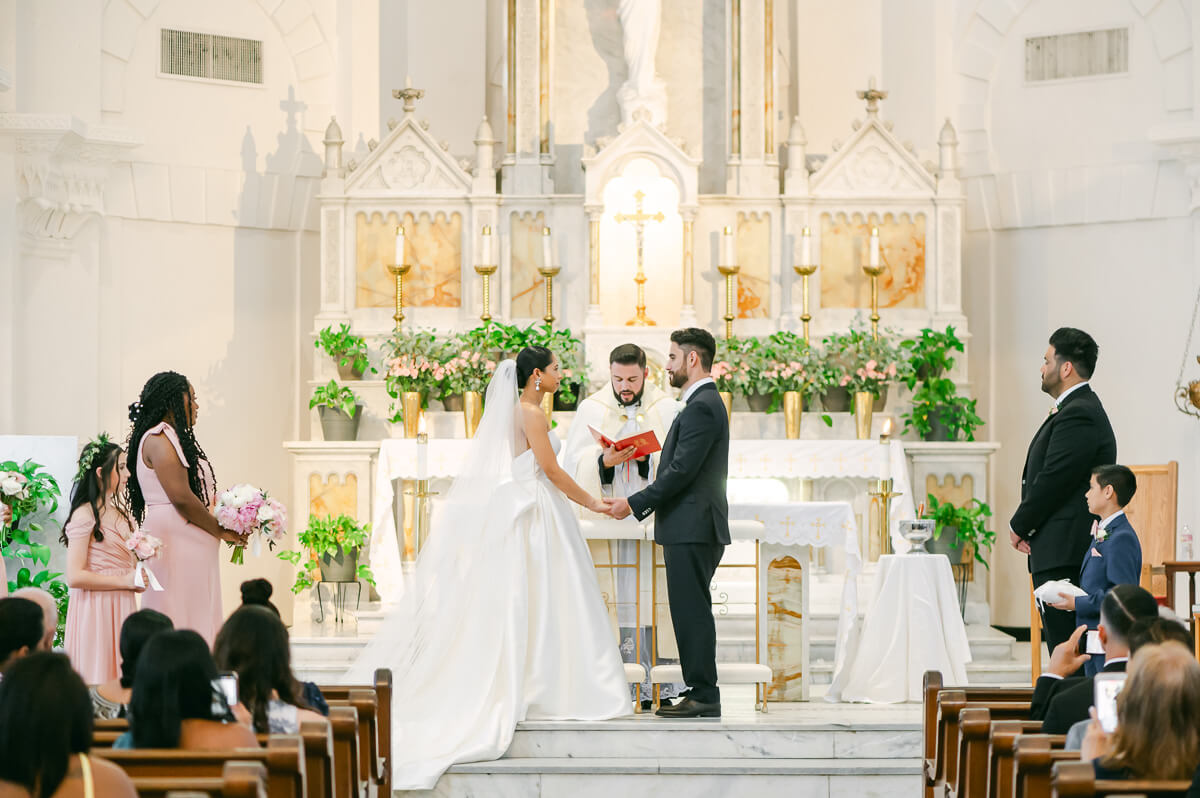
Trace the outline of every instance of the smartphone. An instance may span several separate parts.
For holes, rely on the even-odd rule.
[[[1118,720],[1116,699],[1122,689],[1126,679],[1126,673],[1098,673],[1094,678],[1094,702],[1098,721],[1103,731],[1110,734],[1116,730]]]
[[[237,704],[239,699],[238,694],[238,677],[236,672],[230,671],[225,671],[220,673],[214,682],[214,686],[220,693],[223,697],[228,707],[231,708]]]
[[[1089,630],[1079,640],[1077,652],[1081,655],[1104,654],[1104,650],[1100,640],[1098,630]]]

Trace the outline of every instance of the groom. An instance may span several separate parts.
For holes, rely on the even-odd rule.
[[[707,331],[696,327],[673,331],[666,369],[673,387],[680,388],[684,407],[673,422],[664,442],[655,482],[627,498],[613,499],[611,512],[618,520],[632,512],[639,521],[656,512],[655,541],[663,547],[670,609],[684,680],[690,688],[681,702],[658,709],[658,716],[678,718],[721,717],[720,694],[717,684],[716,637],[709,587],[726,545],[730,542],[726,491],[729,445],[728,416],[710,373],[715,353],[715,338]]]

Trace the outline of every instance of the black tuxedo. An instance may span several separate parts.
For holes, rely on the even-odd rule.
[[[1069,393],[1055,412],[1047,417],[1030,444],[1022,476],[1021,501],[1010,522],[1011,530],[1030,544],[1029,566],[1035,587],[1055,579],[1078,579],[1080,565],[1090,543],[1090,528],[1094,517],[1088,510],[1085,497],[1093,467],[1116,463],[1117,449],[1112,427],[1098,397],[1086,383]],[[1043,611],[1044,638],[1050,650],[1068,638],[1076,626],[1074,613],[1047,607]]]
[[[1090,717],[1089,710],[1094,705],[1094,679],[1090,676],[1056,679],[1046,676],[1040,676],[1036,683],[1031,705],[1031,720],[1043,720],[1042,734],[1066,734],[1072,725]],[[1122,673],[1126,671],[1126,660],[1107,663],[1100,672],[1105,673]]]
[[[629,508],[639,521],[655,513],[655,541],[663,547],[670,610],[684,679],[694,700],[706,703],[719,703],[716,664],[716,632],[711,606],[710,582],[729,541],[727,482],[729,446],[728,416],[714,384],[698,386],[675,419],[665,439],[656,478],[647,488],[628,497]]]

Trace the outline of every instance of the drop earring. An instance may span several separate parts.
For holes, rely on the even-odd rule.
[[[541,384],[541,378],[537,377],[535,381],[535,390],[540,390]]]

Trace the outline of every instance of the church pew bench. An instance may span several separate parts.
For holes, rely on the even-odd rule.
[[[1014,759],[1013,798],[1050,798],[1052,769],[1055,763],[1062,762],[1079,762],[1080,752],[1063,750],[1061,746],[1066,737],[1037,734],[1025,734],[1017,739]]]
[[[1095,770],[1091,762],[1059,762],[1054,765],[1051,782],[1051,795],[1066,798],[1090,798],[1094,796],[1171,795],[1185,795],[1191,784],[1190,780],[1096,780]]]
[[[1014,790],[1016,741],[1021,735],[1041,733],[1041,721],[1031,721],[1009,720],[997,721],[993,720],[990,725],[988,756],[988,785],[987,794],[989,798],[1012,797]]]
[[[957,784],[958,774],[960,735],[960,714],[969,706],[989,709],[991,718],[998,720],[1014,719],[1019,720],[1027,719],[1030,711],[1030,702],[1009,700],[1014,696],[1011,692],[999,694],[999,698],[990,698],[990,693],[979,691],[968,701],[968,691],[960,689],[941,691],[938,695],[938,717],[937,748],[932,777],[927,777],[927,784],[931,783],[936,794],[944,795],[945,786]]]
[[[334,787],[333,739],[331,724],[319,721],[306,721],[301,723],[299,735],[303,743],[308,798],[335,798]],[[104,721],[104,727],[93,731],[92,748],[111,748],[117,737],[129,728],[124,718],[116,721]],[[258,742],[265,748],[272,735],[257,734]]]
[[[277,735],[270,738],[267,747],[262,749],[244,748],[219,751],[186,751],[171,749],[133,749],[125,750],[97,748],[93,751],[94,755],[117,764],[132,778],[166,778],[183,777],[220,778],[226,763],[233,761],[260,762],[266,766],[268,791],[272,798],[307,798],[302,739],[296,736]]]
[[[357,715],[356,733],[357,737],[358,777],[362,784],[363,795],[373,798],[379,793],[381,777],[379,760],[376,698],[374,691],[358,690],[350,690],[346,699],[326,698],[331,711],[336,707],[353,708]]]
[[[202,795],[214,798],[268,798],[266,767],[259,762],[227,762],[222,769],[220,777],[141,777],[131,779],[139,798],[168,798],[173,795]]]
[[[969,699],[982,701],[999,700],[1028,701],[1032,696],[1032,688],[978,687],[946,687],[940,672],[931,670],[925,673],[923,679],[923,710],[922,714],[923,736],[923,750],[924,792],[925,798],[933,798],[936,790],[940,792],[940,786],[944,781],[944,765],[945,751],[943,747],[944,731],[939,714],[938,694],[944,690],[964,691]]]
[[[989,785],[994,769],[992,760],[994,727],[1003,724],[1012,724],[1013,735],[1041,733],[1041,721],[1023,720],[993,720],[991,708],[969,703],[959,714],[959,751],[957,759],[957,775],[955,781],[945,784],[945,795],[949,798],[981,798],[989,793]]]
[[[351,706],[341,706],[331,705],[328,718],[333,734],[334,790],[337,798],[360,798],[367,795],[366,784],[369,780],[360,770],[359,738],[359,723],[356,709]]]
[[[370,685],[333,685],[320,688],[327,699],[331,698],[341,700],[348,698],[349,690],[374,690],[377,701],[376,712],[377,739],[374,755],[376,759],[370,772],[374,774],[381,794],[385,796],[391,796],[392,772],[391,762],[392,750],[392,717],[393,675],[390,668],[378,668],[374,674],[374,683]]]

